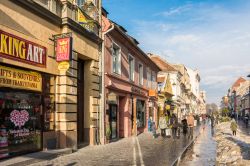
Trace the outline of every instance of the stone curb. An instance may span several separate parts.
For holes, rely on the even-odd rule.
[[[65,155],[70,154],[73,152],[72,149],[68,148],[64,149],[54,150],[45,151],[42,151],[28,154],[12,158],[1,161],[1,165],[12,166],[24,166],[36,163],[41,162],[45,160],[50,160],[58,157],[61,156]]]
[[[193,139],[184,149],[179,156],[180,157],[177,157],[173,163],[172,162],[171,166],[178,166],[181,160],[182,158],[183,160],[184,155],[185,155],[189,148],[190,147],[193,145],[200,134],[200,130],[197,135],[196,135],[194,139],[193,137]]]

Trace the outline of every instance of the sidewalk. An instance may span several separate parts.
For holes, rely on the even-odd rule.
[[[52,159],[60,156],[65,155],[72,153],[72,149],[67,148],[65,149],[52,150],[37,152],[28,154],[12,158],[8,159],[7,159],[0,161],[0,165],[7,166],[24,166],[35,163],[40,162],[46,160]]]
[[[50,165],[51,166],[77,165],[82,166],[103,165],[101,166],[116,165],[154,165],[161,166],[172,165],[176,160],[182,153],[184,148],[193,141],[182,136],[180,139],[164,138],[160,137],[153,139],[152,133],[142,133],[136,137],[132,137],[121,139],[115,142],[109,144],[96,146],[90,146],[80,149],[76,152],[71,154],[66,155],[57,157],[53,159],[49,158],[40,160],[38,163],[32,162],[32,164],[26,162],[25,165],[38,166]],[[195,138],[199,132],[199,128],[196,128],[194,135]],[[20,165],[18,162],[15,164]],[[6,162],[5,165],[9,165]]]

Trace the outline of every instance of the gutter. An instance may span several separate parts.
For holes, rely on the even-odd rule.
[[[105,81],[104,76],[105,76],[104,72],[105,66],[104,68],[105,64],[104,58],[105,56],[104,49],[105,51],[105,39],[104,39],[106,34],[110,32],[114,29],[114,25],[115,24],[111,23],[111,28],[107,30],[108,31],[102,33],[102,41],[103,39],[102,46],[102,50],[101,57],[100,62],[101,60],[100,66],[101,72],[101,91],[100,96],[101,98],[100,103],[99,124],[100,129],[99,130],[99,140],[103,140],[99,142],[105,144],[105,126],[104,122],[105,110],[105,84],[104,86]]]

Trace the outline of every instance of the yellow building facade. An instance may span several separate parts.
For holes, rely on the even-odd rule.
[[[64,148],[68,147],[74,149],[82,145],[88,144],[93,145],[97,143],[99,104],[99,49],[102,41],[99,37],[99,18],[92,18],[87,15],[76,5],[66,0],[59,1],[55,0],[42,1],[38,0],[29,1],[23,0],[9,0],[0,2],[0,96],[0,131],[4,135],[2,139],[7,141],[1,148],[4,152],[0,156],[9,157],[28,152],[47,149]],[[72,56],[69,60],[69,67],[66,71],[57,69],[59,64],[56,60],[56,42],[58,37],[63,37],[65,36],[72,38]],[[91,20],[91,26],[87,27],[81,26],[78,19],[79,11],[85,16],[87,20]],[[95,1],[98,4],[91,4],[99,10],[101,2]]]

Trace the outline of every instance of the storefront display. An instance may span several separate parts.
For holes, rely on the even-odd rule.
[[[41,119],[42,113],[41,96],[40,94],[23,92],[1,90],[0,95],[0,158],[17,155],[23,153],[31,151],[36,151],[41,149]]]
[[[141,100],[137,100],[136,103],[137,105],[136,106],[137,112],[136,110],[137,116],[137,126],[138,128],[143,127],[145,127],[146,123],[145,124],[146,120],[145,107],[145,101]]]

